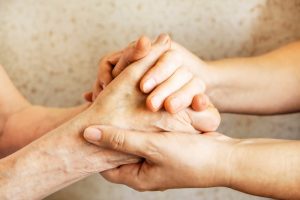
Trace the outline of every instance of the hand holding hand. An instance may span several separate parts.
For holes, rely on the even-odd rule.
[[[84,134],[85,138],[90,142],[99,146],[130,154],[144,158],[142,162],[133,164],[123,165],[118,168],[103,172],[102,175],[108,180],[114,183],[124,184],[135,189],[140,191],[151,190],[163,190],[173,188],[211,187],[220,186],[227,186],[229,178],[228,164],[233,145],[236,141],[228,137],[218,133],[210,133],[199,135],[193,135],[176,132],[156,132],[152,133],[129,131],[107,126],[96,126],[86,129]],[[94,140],[88,136],[90,131],[98,132],[98,139]]]
[[[168,49],[161,55],[159,57],[158,61],[151,63],[155,66],[148,66],[146,75],[145,74],[141,81],[136,84],[140,84],[141,90],[147,93],[148,91],[144,91],[144,84],[147,79],[153,77],[156,79],[160,79],[163,83],[157,82],[156,87],[147,98],[145,101],[148,108],[153,111],[157,111],[165,101],[165,106],[164,106],[169,113],[180,115],[185,119],[189,118],[194,128],[201,132],[213,131],[216,130],[220,123],[220,116],[216,108],[210,103],[208,98],[202,93],[205,89],[205,84],[188,70],[187,68],[180,65],[183,65],[182,61],[185,54],[175,52],[175,50]],[[150,40],[145,37],[141,37],[134,45],[130,45],[121,53],[116,54],[112,56],[106,57],[100,62],[98,78],[94,87],[94,91],[88,95],[88,99],[91,100],[97,96],[104,88],[99,86],[99,82],[104,83],[105,86],[112,80],[113,76],[117,76],[120,72],[126,68],[128,64],[149,54],[151,47]],[[191,109],[183,109],[188,107],[192,104],[194,110],[203,112],[196,112]],[[158,105],[154,109],[153,99],[158,100],[154,103]],[[174,102],[175,99],[177,103],[177,108]],[[176,71],[179,65],[180,70]],[[151,46],[155,46],[155,41]],[[164,74],[163,78],[160,74]],[[167,121],[170,123],[173,121]]]

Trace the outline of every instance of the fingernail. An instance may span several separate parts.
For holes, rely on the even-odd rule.
[[[148,92],[149,92],[154,88],[156,83],[155,83],[154,79],[151,78],[149,79],[144,83],[143,87],[143,91],[147,93]]]
[[[154,96],[151,100],[152,107],[155,109],[158,109],[160,106],[160,99],[156,96]]]
[[[90,128],[92,127],[88,128],[84,131],[84,138],[90,141],[99,141],[101,138],[101,132],[100,130],[96,128]]]
[[[181,103],[180,99],[176,98],[172,99],[170,103],[171,103],[171,108],[172,106],[173,110],[177,110],[181,105]]]

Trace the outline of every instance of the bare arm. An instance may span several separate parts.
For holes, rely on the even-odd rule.
[[[35,106],[31,104],[25,99],[15,87],[7,75],[2,66],[0,66],[0,85],[3,86],[0,92],[0,158],[8,155],[23,147],[44,134],[57,127],[80,112],[81,112],[87,108],[87,104],[71,108],[50,108],[39,106]]]
[[[93,115],[94,111],[90,110],[81,114],[58,128],[52,131],[30,144],[18,151],[0,160],[0,199],[6,200],[11,199],[41,199],[54,192],[70,184],[95,173],[115,167],[125,163],[137,162],[137,159],[131,156],[95,147],[86,143],[82,138],[81,133],[82,129],[90,123],[90,119],[98,116]]]
[[[300,199],[300,193],[299,189],[300,183],[300,156],[299,158],[300,150],[300,141],[281,140],[263,139],[248,139],[239,141],[235,146],[232,153],[229,173],[228,186],[234,189],[244,192],[256,195],[270,197],[278,199]]]
[[[208,90],[208,94],[217,107],[222,112],[260,114],[270,114],[287,113],[300,111],[300,42],[295,42],[266,54],[260,56],[245,58],[235,58],[209,62],[208,73],[202,78],[207,81]]]

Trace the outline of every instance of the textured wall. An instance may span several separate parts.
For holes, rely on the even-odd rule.
[[[90,87],[95,77],[96,68],[98,59],[107,52],[118,49],[142,34],[153,36],[161,32],[167,32],[176,40],[204,59],[215,59],[236,56],[248,56],[258,54],[295,40],[300,39],[300,0],[294,0],[225,0],[221,1],[215,0],[126,0],[88,0],[84,1],[76,0],[71,1],[63,0],[42,1],[34,0],[0,0],[0,60],[22,93],[34,103],[51,106],[72,106],[81,102],[81,93]],[[51,196],[48,200],[63,199],[112,199],[116,200],[127,199],[192,199],[261,199],[223,188],[171,190],[166,192],[138,193],[124,186],[109,184],[97,176],[93,176],[73,185]],[[270,117],[261,117],[229,115],[224,115],[223,122],[220,130],[232,136],[241,137],[268,137],[300,139],[300,114]]]

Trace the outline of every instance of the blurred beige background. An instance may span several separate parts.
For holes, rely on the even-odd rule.
[[[36,0],[0,0],[0,62],[4,66],[15,83],[22,93],[34,103],[50,106],[72,106],[82,102],[81,94],[90,87],[95,77],[98,59],[108,52],[119,49],[142,34],[154,36],[161,32],[167,32],[177,41],[204,59],[217,59],[236,56],[250,56],[262,53],[300,38],[300,0],[221,0],[143,0],[88,0],[84,1],[76,0],[69,1],[65,0],[40,1]],[[77,200],[82,199],[96,200],[109,199],[115,200],[132,199],[158,200],[203,199],[263,199],[223,188],[170,190],[165,192],[154,192],[138,193],[124,186],[109,184],[98,176],[92,176],[61,191],[47,198],[48,200],[67,199]],[[300,139],[300,114],[266,117],[223,115],[223,123],[219,130],[234,137],[266,137]]]

